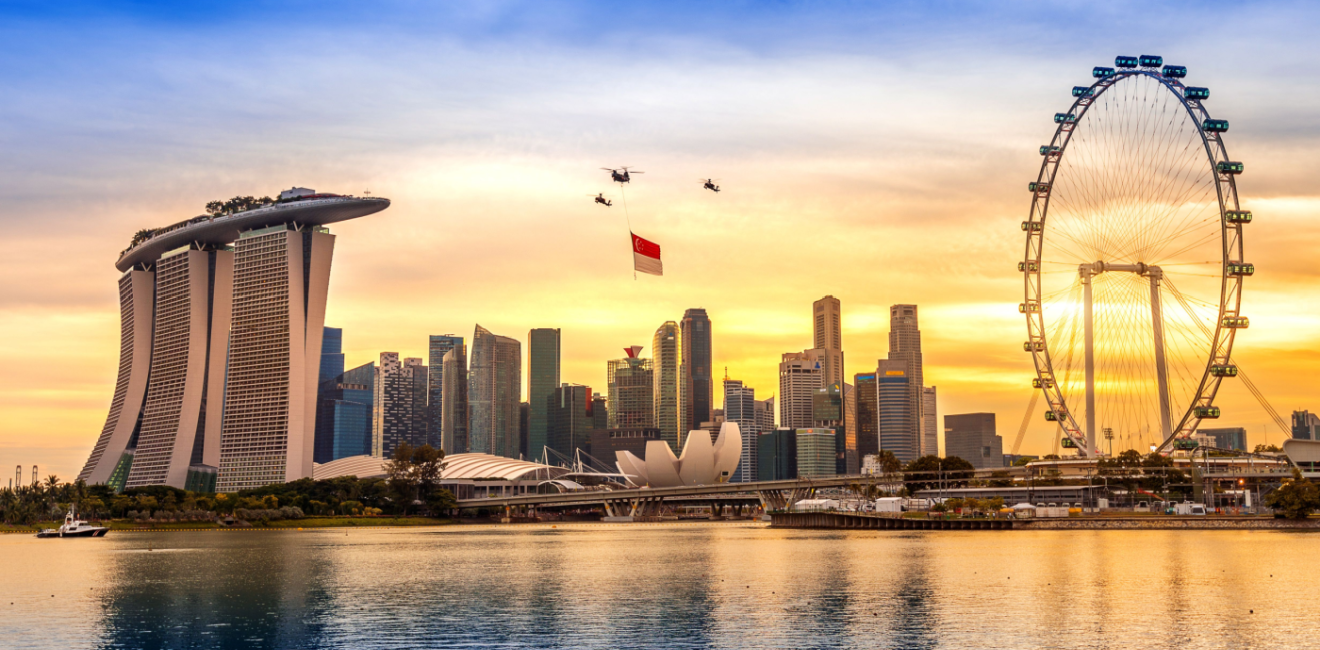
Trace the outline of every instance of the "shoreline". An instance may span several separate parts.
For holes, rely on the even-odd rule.
[[[230,531],[261,531],[333,529],[339,528],[426,527],[457,525],[461,523],[457,520],[427,517],[342,517],[306,517],[302,519],[273,521],[264,525],[256,524],[227,526],[216,522],[162,522],[140,525],[121,520],[101,521],[96,524],[110,527],[109,533],[128,532]],[[46,528],[58,528],[62,521],[39,522],[28,527],[0,526],[0,534],[35,534]]]
[[[1263,516],[1226,516],[1220,515],[1137,517],[1077,517],[1005,519],[930,519],[879,516],[853,513],[804,513],[771,513],[771,527],[789,529],[886,530],[1287,530],[1320,531],[1320,519],[1281,519]]]

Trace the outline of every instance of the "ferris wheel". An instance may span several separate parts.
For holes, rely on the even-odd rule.
[[[1026,316],[1028,336],[1023,348],[1032,355],[1037,375],[1032,384],[1047,398],[1046,419],[1058,424],[1062,445],[1084,456],[1102,455],[1096,436],[1098,428],[1129,443],[1150,444],[1161,452],[1196,448],[1192,436],[1201,422],[1221,415],[1213,400],[1223,379],[1238,375],[1230,356],[1236,332],[1250,324],[1240,312],[1243,279],[1255,271],[1244,259],[1242,232],[1253,216],[1240,208],[1235,182],[1244,165],[1229,159],[1223,140],[1230,124],[1207,113],[1208,88],[1184,86],[1185,66],[1163,65],[1162,56],[1116,57],[1115,68],[1095,67],[1093,85],[1073,87],[1071,108],[1053,117],[1057,126],[1051,141],[1039,149],[1043,160],[1037,180],[1028,185],[1033,198],[1028,219],[1021,224],[1027,242],[1019,269],[1024,275],[1025,300],[1018,308]]]

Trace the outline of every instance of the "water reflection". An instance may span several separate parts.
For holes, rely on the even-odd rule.
[[[835,648],[1126,647],[1199,648],[1312,646],[1309,567],[1320,536],[1290,533],[1161,531],[1015,532],[784,531],[740,523],[726,524],[487,526],[418,530],[117,534],[103,540],[39,540],[0,535],[4,608],[0,613],[0,646],[20,648],[339,648],[488,647],[661,648]]]

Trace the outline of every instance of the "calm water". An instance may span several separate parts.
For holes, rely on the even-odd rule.
[[[414,647],[715,648],[1320,648],[1320,604],[1317,598],[1320,534],[1265,532],[1122,531],[1084,532],[881,532],[782,531],[745,523],[642,525],[478,526],[413,530],[278,532],[117,533],[100,540],[38,540],[28,536],[0,535],[0,648],[410,648]]]

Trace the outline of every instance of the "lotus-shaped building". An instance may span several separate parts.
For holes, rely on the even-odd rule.
[[[616,451],[616,463],[621,473],[627,476],[636,485],[656,488],[707,485],[727,482],[738,466],[742,448],[742,439],[738,424],[725,421],[713,443],[707,431],[692,430],[687,437],[681,456],[675,457],[667,442],[660,440],[647,441],[644,460],[627,451]]]

